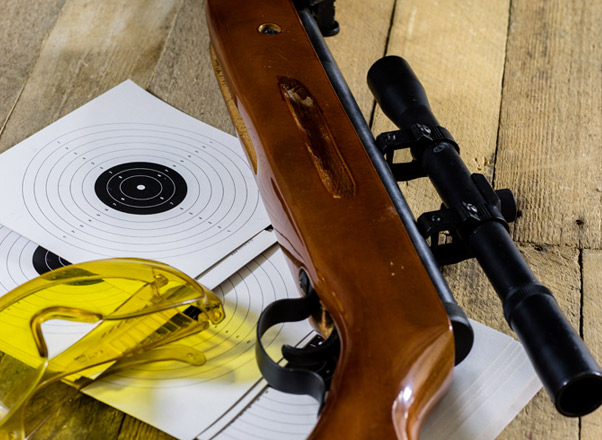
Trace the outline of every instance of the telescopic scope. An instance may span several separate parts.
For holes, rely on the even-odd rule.
[[[524,260],[510,237],[499,199],[494,196],[493,190],[483,177],[477,178],[469,172],[459,155],[457,146],[447,131],[440,126],[432,112],[424,89],[407,62],[400,57],[388,56],[377,61],[368,72],[368,84],[382,110],[400,129],[401,134],[409,131],[423,134],[422,140],[409,146],[413,159],[431,181],[444,203],[444,212],[458,218],[454,233],[481,265],[502,302],[505,318],[520,340],[546,389],[559,412],[568,416],[582,416],[594,410],[602,403],[602,371],[579,336],[560,310],[550,290],[538,281]]]

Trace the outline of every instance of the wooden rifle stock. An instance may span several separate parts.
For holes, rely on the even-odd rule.
[[[280,243],[296,279],[304,271],[335,324],[341,339],[341,352],[328,399],[311,438],[330,439],[417,439],[422,421],[444,392],[450,380],[454,361],[454,346],[450,322],[432,281],[355,130],[339,100],[306,34],[293,5],[287,0],[241,2],[234,0],[209,0],[207,4],[208,23],[218,78],[240,137],[256,175],[258,186]]]

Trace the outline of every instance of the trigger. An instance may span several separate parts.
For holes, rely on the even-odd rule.
[[[325,340],[319,336],[313,339],[308,345],[299,348],[288,345],[282,346],[282,355],[288,362],[290,367],[317,367],[329,361],[338,359],[340,348],[340,342],[337,330],[333,329],[330,336]]]

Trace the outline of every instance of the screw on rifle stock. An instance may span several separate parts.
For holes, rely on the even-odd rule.
[[[279,33],[283,30],[282,29],[278,24],[272,23],[264,23],[259,26],[258,29],[259,32],[265,35],[274,35]]]
[[[299,277],[299,284],[302,291],[305,295],[309,294],[310,291],[312,287],[308,276],[305,270],[301,269]]]

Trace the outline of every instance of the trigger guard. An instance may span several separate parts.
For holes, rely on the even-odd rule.
[[[325,380],[317,373],[306,368],[291,366],[283,367],[273,360],[268,354],[260,338],[273,326],[286,322],[297,322],[308,318],[321,306],[317,295],[312,288],[306,296],[300,298],[276,300],[265,308],[258,319],[257,328],[256,358],[258,366],[263,376],[270,386],[280,391],[293,394],[304,394],[312,396],[319,404],[321,410],[323,406],[327,387]]]

